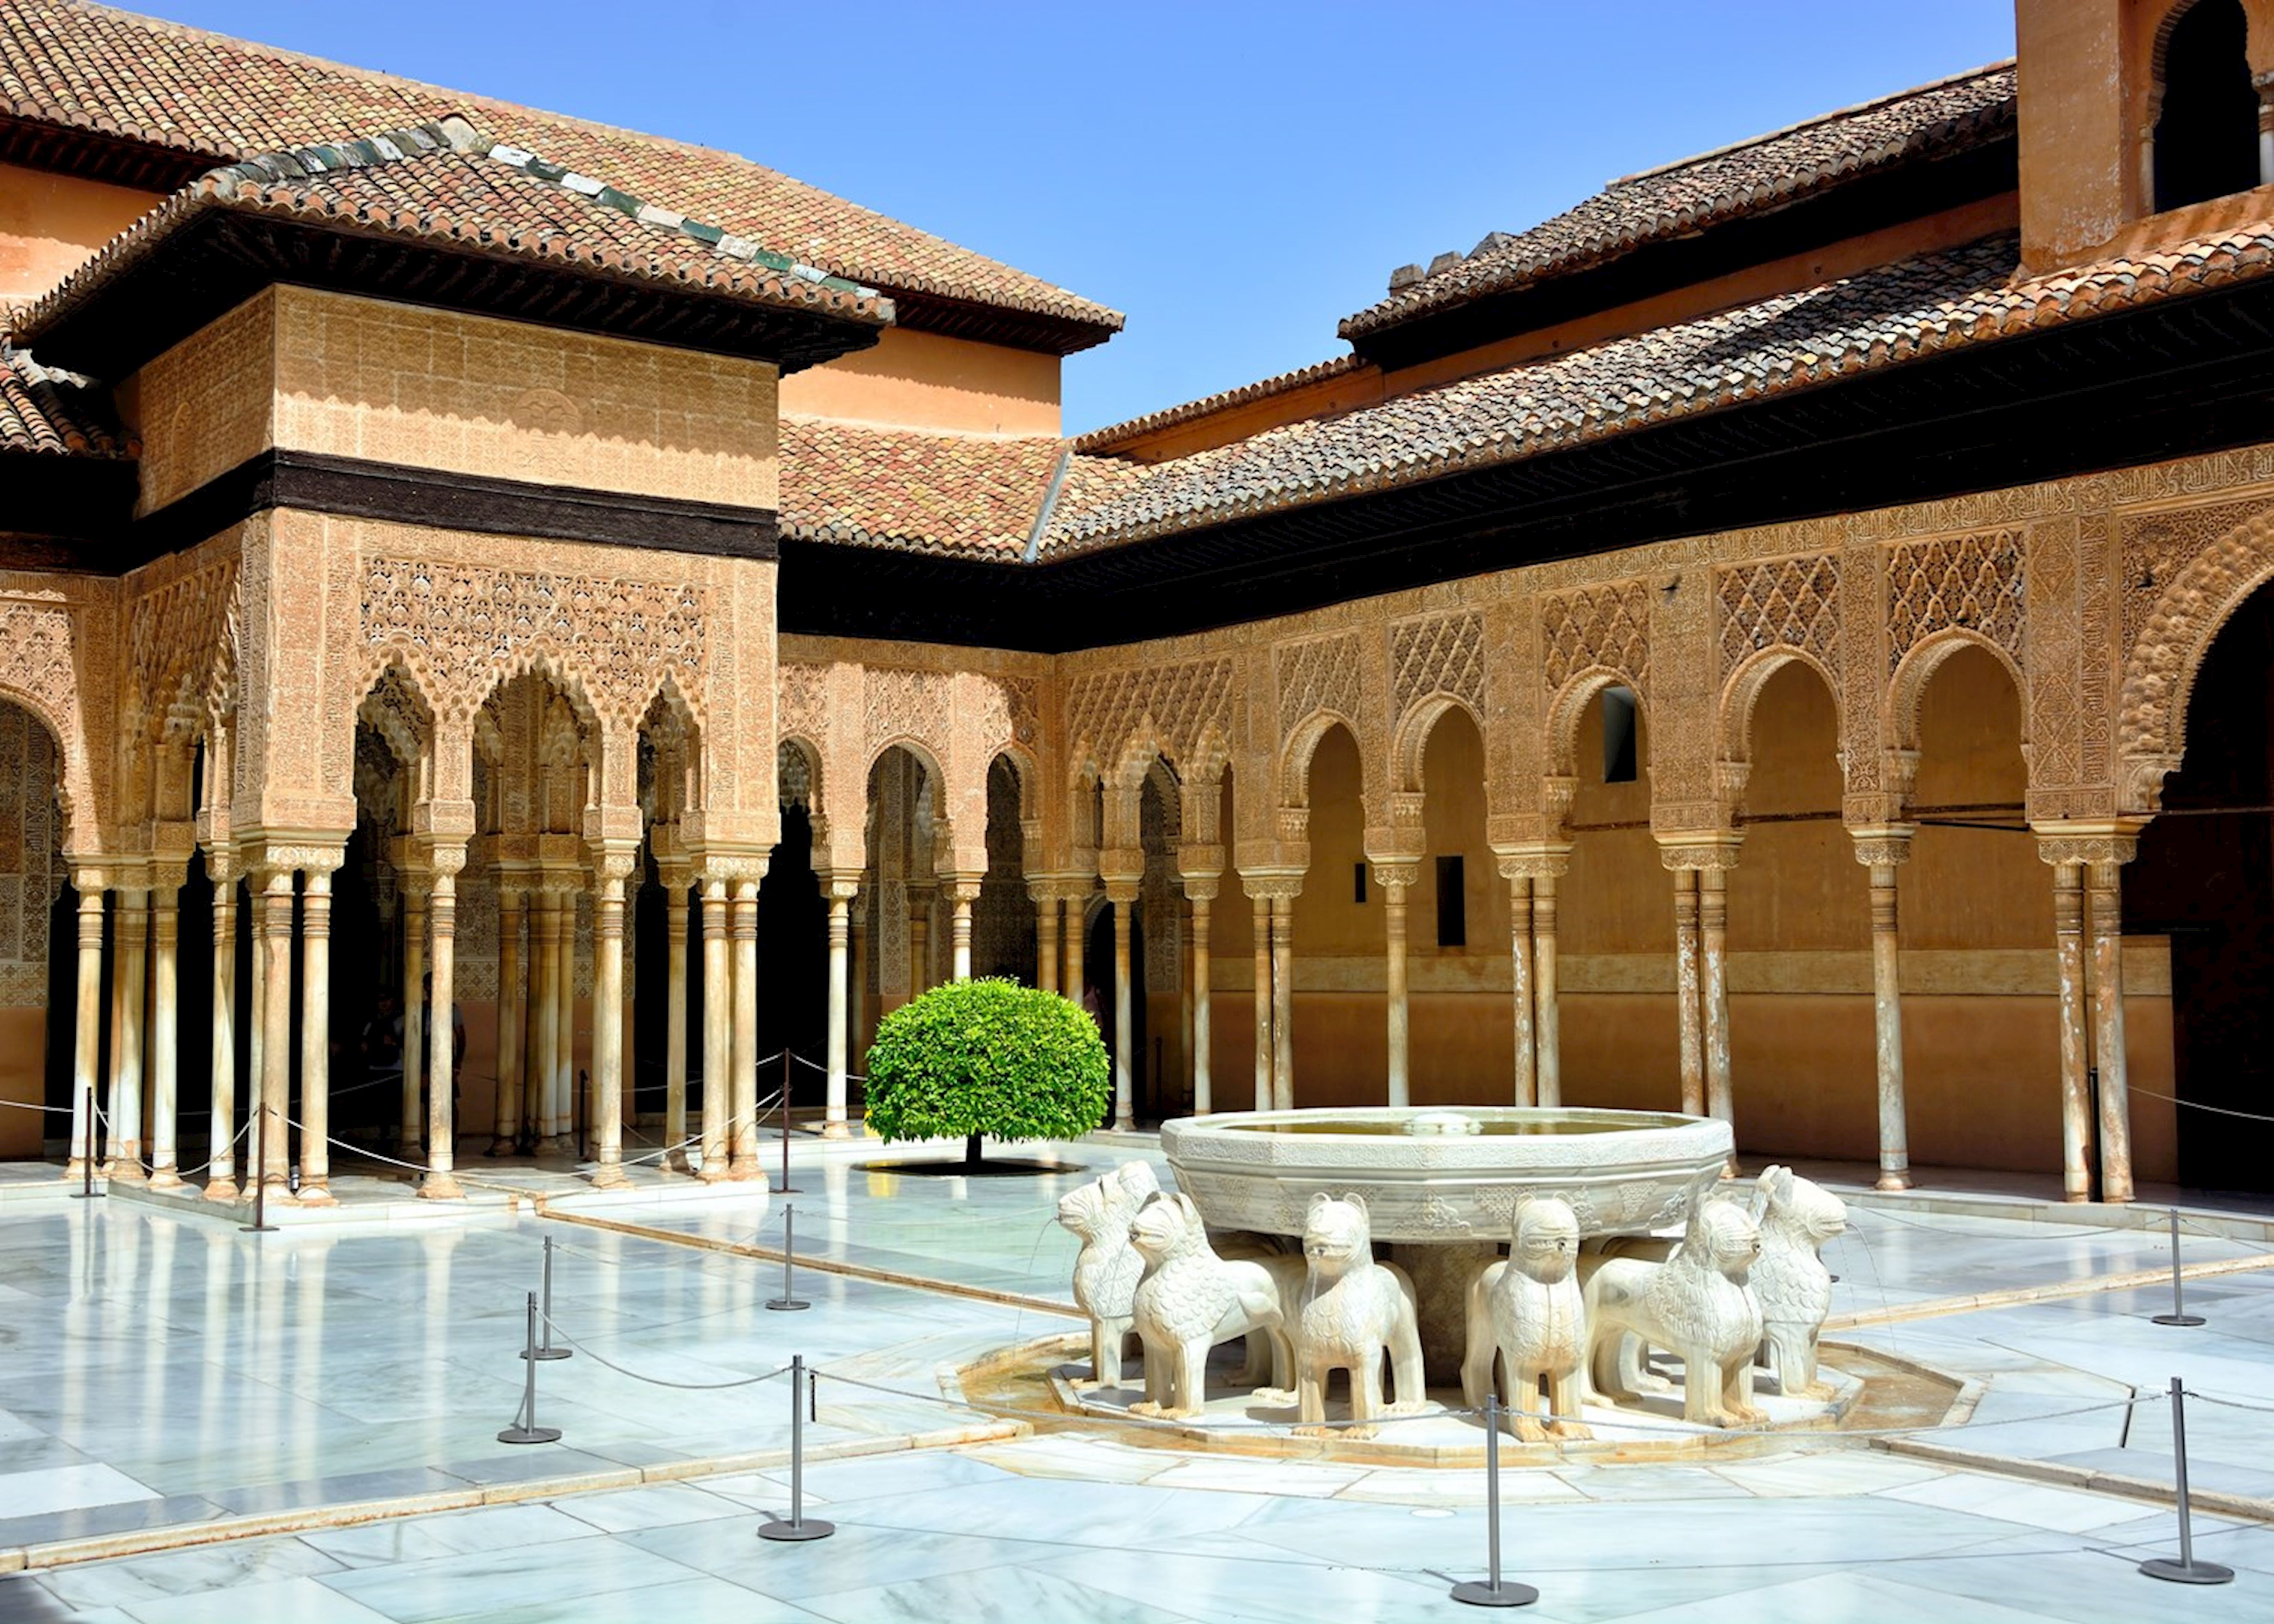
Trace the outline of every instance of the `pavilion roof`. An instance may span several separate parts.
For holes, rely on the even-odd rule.
[[[806,265],[901,296],[902,323],[1065,353],[1105,341],[1123,325],[1121,314],[1034,276],[727,152],[620,129],[290,53],[76,0],[9,0],[0,10],[0,161],[54,159],[54,148],[78,143],[73,167],[108,164],[121,183],[170,191],[205,169],[266,154],[339,143],[456,115],[497,139],[586,174],[605,176],[658,207],[703,220]]]
[[[780,425],[780,528],[793,539],[904,549],[1016,562],[1028,547],[1065,442],[1054,436],[983,437],[879,427],[801,416],[784,416]]]
[[[41,366],[31,356],[0,339],[0,455],[15,454],[122,459],[135,456],[139,447],[116,420],[106,388],[91,380],[68,372]]]

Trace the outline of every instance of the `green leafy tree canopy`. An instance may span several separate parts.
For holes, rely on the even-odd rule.
[[[1057,994],[1029,989],[1006,979],[983,979],[938,985],[885,1018],[867,1057],[867,1123],[885,1140],[961,1137],[967,1140],[967,1161],[976,1164],[981,1136],[1015,1140],[1075,1138],[1101,1124],[1111,1103],[1106,1052],[1096,1023],[1081,1007]]]

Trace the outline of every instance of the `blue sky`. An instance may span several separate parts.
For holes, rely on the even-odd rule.
[[[553,1],[548,5],[348,7],[287,0],[141,0],[141,7],[188,24],[604,121],[727,147],[1125,310],[1128,330],[1066,365],[1065,425],[1074,432],[1343,353],[1336,321],[1379,297],[1392,267],[1543,219],[1620,176],[2012,54],[2011,0],[1503,0],[1501,4],[1264,4],[758,5],[745,0]]]

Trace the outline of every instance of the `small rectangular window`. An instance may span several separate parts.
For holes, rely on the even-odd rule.
[[[1464,858],[1457,855],[1436,858],[1437,944],[1441,948],[1465,946],[1465,908]]]
[[[1367,899],[1367,875],[1366,863],[1361,861],[1354,865],[1354,902],[1363,905]]]
[[[1606,785],[1637,782],[1637,700],[1633,690],[1615,685],[1602,691],[1601,704],[1604,779]]]

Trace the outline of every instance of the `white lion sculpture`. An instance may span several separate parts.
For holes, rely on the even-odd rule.
[[[1820,1257],[1820,1247],[1846,1231],[1848,1212],[1840,1199],[1786,1167],[1772,1165],[1759,1176],[1751,1210],[1761,1232],[1761,1256],[1751,1274],[1751,1283],[1760,1307],[1765,1336],[1763,1351],[1770,1356],[1782,1393],[1788,1397],[1829,1398],[1833,1387],[1818,1380],[1818,1342],[1831,1304],[1832,1275]]]
[[[1133,1320],[1144,1348],[1147,1398],[1131,1408],[1134,1414],[1183,1419],[1200,1416],[1205,1401],[1204,1368],[1211,1347],[1259,1330],[1274,1339],[1274,1362],[1291,1364],[1278,1295],[1269,1272],[1256,1263],[1226,1261],[1211,1250],[1197,1207],[1182,1192],[1153,1198],[1139,1209],[1131,1226],[1131,1239],[1147,1266],[1134,1294]]]
[[[1125,1342],[1131,1330],[1135,1290],[1145,1263],[1130,1241],[1131,1221],[1147,1198],[1158,1192],[1157,1181],[1149,1163],[1133,1162],[1069,1192],[1058,1203],[1057,1222],[1083,1241],[1072,1278],[1073,1297],[1091,1323],[1091,1382],[1104,1387],[1119,1387]]]
[[[1663,1262],[1616,1255],[1593,1259],[1584,1282],[1591,1375],[1595,1389],[1608,1397],[1634,1397],[1631,1366],[1621,1358],[1627,1338],[1674,1352],[1683,1363],[1684,1417],[1693,1425],[1727,1427],[1758,1424],[1766,1417],[1752,1402],[1753,1358],[1763,1335],[1761,1310],[1746,1278],[1761,1252],[1760,1231],[1746,1210],[1726,1199],[1695,1199],[1682,1240]]]
[[[1465,1404],[1481,1408],[1495,1380],[1495,1357],[1505,1365],[1502,1425],[1523,1442],[1545,1442],[1549,1435],[1583,1440],[1593,1434],[1578,1419],[1585,1386],[1581,1372],[1587,1351],[1585,1301],[1576,1273],[1580,1237],[1579,1224],[1569,1203],[1553,1197],[1525,1197],[1514,1210],[1512,1255],[1480,1271],[1468,1294],[1466,1355],[1461,1370]],[[1546,1416],[1538,1413],[1545,1384]]]
[[[1321,1192],[1309,1202],[1304,1237],[1307,1282],[1294,1337],[1299,1433],[1372,1437],[1371,1422],[1382,1414],[1413,1414],[1427,1403],[1415,1291],[1404,1272],[1376,1261],[1372,1253],[1369,1211],[1355,1193],[1338,1199]],[[1325,1387],[1332,1369],[1349,1370],[1352,1419],[1360,1425],[1332,1430],[1325,1426]],[[1385,1351],[1391,1360],[1396,1402],[1384,1406],[1382,1369]]]

